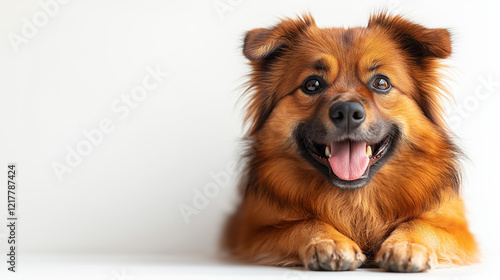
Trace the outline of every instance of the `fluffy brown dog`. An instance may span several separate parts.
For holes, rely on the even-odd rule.
[[[237,212],[229,221],[225,237],[225,245],[235,255],[247,261],[275,265],[303,265],[312,270],[351,270],[376,264],[387,271],[418,272],[437,267],[468,264],[476,260],[477,248],[464,216],[464,207],[459,195],[460,177],[458,158],[460,151],[452,142],[444,122],[440,99],[445,96],[440,80],[440,60],[451,55],[450,35],[446,29],[429,29],[397,16],[379,14],[371,17],[367,27],[349,28],[318,28],[310,14],[297,19],[287,19],[270,29],[262,28],[249,31],[245,38],[243,52],[253,68],[249,91],[248,119],[251,125],[248,135],[249,147],[247,171],[243,186],[244,198]]]

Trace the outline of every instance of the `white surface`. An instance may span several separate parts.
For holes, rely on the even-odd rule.
[[[69,274],[72,280],[137,280],[160,279],[252,279],[299,280],[332,279],[340,280],[347,279],[373,279],[380,280],[403,279],[462,280],[491,279],[496,271],[495,262],[486,262],[481,264],[464,267],[448,269],[439,269],[424,273],[413,273],[407,274],[383,272],[379,269],[359,269],[355,271],[337,272],[315,271],[307,271],[301,268],[283,268],[263,266],[256,266],[237,264],[230,264],[207,258],[190,256],[126,255],[114,256],[110,255],[64,256],[28,256],[23,259],[19,273],[14,274],[3,271],[0,272],[0,276],[5,275],[10,280],[23,279],[48,279],[52,280],[67,279]]]
[[[96,0],[69,1],[16,52],[9,42],[9,34],[22,32],[24,18],[31,19],[42,11],[38,0],[0,0],[0,165],[16,161],[19,169],[19,253],[21,257],[31,254],[209,254],[215,252],[219,231],[227,213],[231,212],[236,195],[236,172],[231,173],[231,181],[186,223],[179,210],[180,205],[191,205],[196,193],[216,181],[209,174],[222,172],[240,156],[239,139],[241,135],[241,104],[235,106],[248,70],[240,49],[245,30],[272,25],[279,16],[293,16],[309,10],[320,26],[347,26],[366,25],[370,12],[386,6],[430,27],[449,27],[454,35],[454,55],[448,62],[454,82],[450,84],[458,106],[476,105],[463,114],[449,113],[456,124],[454,128],[470,160],[464,163],[466,173],[464,191],[471,227],[486,254],[500,251],[498,160],[498,108],[500,104],[500,86],[496,84],[489,95],[481,99],[475,97],[476,90],[484,91],[481,79],[500,80],[499,3],[494,1],[231,1]],[[96,129],[101,121],[110,118],[116,127],[60,182],[50,166],[55,162],[65,162],[67,147],[74,148],[85,139],[81,131]],[[110,107],[131,92],[148,74],[147,67],[159,67],[170,74],[125,118]],[[0,183],[0,225],[6,208],[4,185]],[[4,256],[6,227],[0,226],[0,252]],[[26,262],[26,272],[35,273],[37,262]],[[219,15],[213,5],[230,5],[227,11]],[[275,273],[278,278],[283,271],[269,268],[256,273]],[[86,268],[73,263],[64,268],[69,272],[75,267]],[[167,269],[158,264],[155,269]],[[189,267],[195,273],[198,267]]]

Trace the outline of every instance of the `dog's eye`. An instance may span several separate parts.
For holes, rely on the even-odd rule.
[[[377,93],[388,93],[392,87],[389,78],[383,75],[376,75],[371,81],[371,82],[370,86],[373,91]]]
[[[320,77],[316,76],[311,76],[304,81],[301,88],[303,92],[309,95],[317,94],[321,92],[324,88],[324,82]]]

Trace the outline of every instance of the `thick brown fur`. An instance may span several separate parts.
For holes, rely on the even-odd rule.
[[[249,59],[252,68],[248,93],[248,149],[246,173],[242,186],[243,200],[237,211],[230,219],[224,237],[224,246],[234,256],[245,261],[280,266],[301,265],[314,270],[353,270],[361,265],[370,266],[375,264],[388,271],[424,271],[437,267],[469,264],[477,260],[477,248],[473,237],[469,231],[460,194],[459,149],[454,145],[444,121],[441,100],[447,96],[441,81],[441,60],[451,55],[450,35],[446,29],[429,29],[400,17],[382,13],[371,16],[367,27],[348,28],[318,28],[310,14],[296,19],[284,19],[271,29],[262,28],[249,31],[245,39],[243,53]],[[346,96],[362,100],[366,111],[366,123],[371,123],[378,119],[390,121],[398,127],[400,136],[393,154],[366,186],[356,189],[342,189],[333,185],[299,153],[295,135],[298,124],[322,117],[329,101]],[[303,80],[313,73],[321,73],[329,85],[323,93],[312,96],[304,94],[300,88]],[[390,78],[394,86],[389,94],[375,94],[366,85],[373,72],[383,72]]]

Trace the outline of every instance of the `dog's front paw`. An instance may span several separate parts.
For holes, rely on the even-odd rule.
[[[305,267],[311,270],[321,270],[338,271],[353,270],[359,267],[364,262],[365,258],[358,245],[349,240],[343,241],[338,241],[330,239],[315,239],[305,247],[301,254],[301,258]]]
[[[437,256],[435,252],[424,245],[408,242],[387,242],[383,244],[376,257],[376,261],[381,268],[387,271],[396,272],[421,272],[429,270],[437,266]]]

